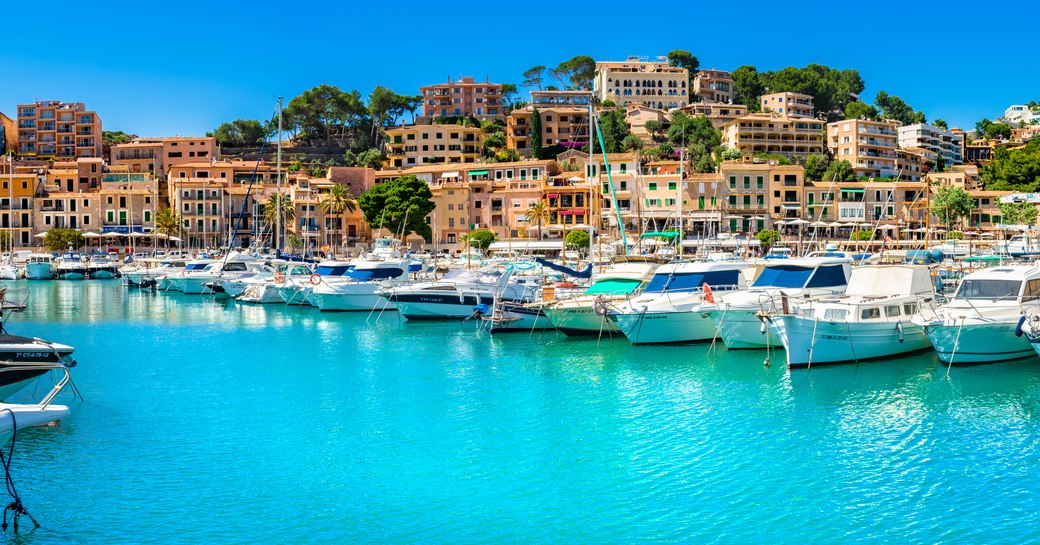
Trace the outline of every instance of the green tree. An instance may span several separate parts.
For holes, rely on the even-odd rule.
[[[668,53],[667,57],[671,66],[687,69],[689,74],[688,85],[688,89],[692,90],[692,85],[694,77],[699,69],[699,61],[697,57],[693,55],[688,51],[684,50],[674,50]]]
[[[821,181],[825,179],[824,174],[828,168],[831,162],[831,158],[827,155],[823,154],[811,154],[805,159],[804,166],[804,178],[808,181]]]
[[[944,130],[948,130],[948,125],[946,121],[939,118],[937,118],[932,121],[931,125],[939,129]]]
[[[908,125],[926,122],[926,118],[922,111],[915,111],[905,102],[897,96],[889,95],[883,91],[878,91],[875,97],[875,104],[885,118],[898,120],[905,125]]]
[[[618,109],[609,109],[601,112],[598,120],[597,127],[602,136],[604,145],[607,153],[618,153],[623,151],[623,143],[626,137],[630,135],[625,118],[624,112]],[[598,139],[594,137],[593,142],[595,152],[600,152]]]
[[[324,195],[319,204],[319,209],[325,218],[333,217],[339,219],[339,222],[330,222],[334,225],[339,225],[334,230],[336,235],[332,237],[334,242],[333,246],[338,247],[338,243],[342,238],[341,228],[345,220],[344,215],[348,212],[353,212],[357,209],[358,203],[350,194],[346,187],[339,184],[334,184],[330,189],[328,194]],[[327,228],[330,223],[326,220],[322,222],[322,229]]]
[[[630,134],[623,139],[621,145],[622,149],[627,152],[633,151],[637,151],[642,149],[644,145],[643,141],[637,136]]]
[[[744,65],[739,67],[731,74],[734,81],[733,90],[733,99],[735,103],[743,104],[747,107],[749,112],[756,112],[760,110],[761,96],[763,94],[765,87],[764,79],[754,66]]]
[[[1009,125],[1002,123],[991,123],[987,130],[987,136],[990,138],[1000,140],[1008,140],[1011,136],[1011,128]]]
[[[837,181],[842,182],[855,180],[856,175],[850,162],[845,159],[840,161],[831,161],[821,177],[821,181]]]
[[[781,240],[781,236],[780,233],[774,230],[767,229],[757,232],[756,237],[761,245],[763,254],[767,253],[773,245]]]
[[[1037,217],[1038,210],[1035,204],[1026,202],[1014,203],[1009,203],[999,202],[998,207],[1001,213],[1002,219],[1002,223],[1012,225],[1026,225],[1030,226],[1035,225]]]
[[[846,119],[858,119],[879,120],[879,114],[876,108],[863,102],[856,101],[854,102],[849,102],[845,108],[845,115]]]
[[[500,131],[496,131],[485,138],[483,145],[485,149],[485,154],[490,157],[494,155],[497,151],[506,147],[506,136],[504,132]]]
[[[374,147],[378,147],[382,142],[381,138],[386,128],[397,124],[406,112],[413,111],[422,103],[422,96],[414,96],[400,95],[379,84],[369,95],[367,112],[371,122],[369,143]]]
[[[715,163],[712,155],[714,151],[721,143],[721,134],[706,117],[702,116],[689,117],[681,111],[676,111],[672,114],[671,121],[667,134],[668,141],[674,146],[679,147],[685,146],[687,153],[687,158],[694,171],[704,173],[714,171]]]
[[[538,201],[527,209],[524,215],[525,220],[529,223],[534,222],[537,224],[538,230],[538,238],[540,239],[544,238],[542,227],[543,223],[548,222],[551,218],[549,207],[545,201]]]
[[[875,235],[872,230],[857,230],[852,233],[850,239],[853,241],[868,241],[872,240]]]
[[[387,159],[380,150],[373,148],[364,151],[358,154],[352,150],[348,150],[344,155],[343,161],[346,166],[365,167],[371,168],[375,170],[380,170]]]
[[[1020,149],[1009,149],[1005,147],[998,147],[994,152],[991,162],[981,168],[980,175],[986,189],[991,190],[1034,192],[1040,190],[1040,141],[1032,140]]]
[[[80,249],[84,244],[84,239],[80,232],[74,229],[62,228],[56,228],[47,232],[44,241],[44,245],[48,250],[55,251],[64,251],[70,249]]]
[[[281,211],[281,223],[283,227],[293,223],[296,218],[296,211],[295,206],[288,194],[282,193],[272,193],[263,207],[264,222],[273,228],[278,222],[279,208]]]
[[[649,133],[652,139],[656,140],[659,135],[663,130],[663,125],[660,121],[654,120],[648,120],[644,125],[645,130]]]
[[[286,244],[292,254],[296,249],[302,248],[304,244],[302,240],[296,233],[291,233],[287,238]]]
[[[568,89],[592,89],[592,83],[595,77],[595,62],[593,58],[588,56],[576,56],[559,64],[556,68],[551,71],[551,75]]]
[[[410,174],[390,181],[378,184],[368,190],[359,197],[358,204],[364,214],[367,224],[375,226],[381,225],[395,233],[402,232],[405,237],[410,233],[417,233],[426,240],[430,240],[432,236],[430,225],[426,223],[426,217],[435,209],[435,204],[432,200],[432,193],[427,183]]]
[[[502,102],[507,109],[512,109],[519,95],[517,85],[510,83],[504,83],[501,88]]]
[[[222,123],[213,131],[205,134],[216,139],[217,143],[224,147],[252,147],[259,146],[265,141],[268,134],[263,124],[258,120],[239,119],[234,121]]]
[[[720,145],[715,152],[717,158],[722,161],[738,160],[742,158],[742,152],[738,149],[730,148]]]
[[[542,124],[539,110],[535,107],[532,112],[532,116],[530,132],[532,156],[536,159],[542,159],[543,148],[542,135]]]
[[[321,84],[303,92],[298,96],[290,100],[283,112],[283,129],[287,119],[293,130],[299,131],[300,136],[308,142],[321,139],[328,145],[336,137],[342,138],[348,136],[349,131],[358,128],[367,112],[359,91],[344,92],[334,85]]]
[[[523,74],[523,78],[522,85],[529,88],[536,87],[541,91],[543,88],[543,82],[546,77],[547,70],[545,66],[539,65],[526,70]]]
[[[168,236],[173,236],[180,231],[181,224],[181,218],[170,207],[164,207],[157,211],[154,218],[154,227],[156,232]]]
[[[583,230],[571,230],[565,237],[565,246],[577,248],[583,250],[589,248],[591,242],[589,233]]]
[[[487,229],[477,229],[462,238],[464,242],[468,242],[468,246],[478,249],[482,251],[487,251],[490,246],[497,238],[493,232]]]
[[[944,225],[949,229],[961,218],[970,216],[971,211],[975,208],[975,201],[967,191],[960,187],[954,186],[941,186],[935,189],[931,209],[933,214],[943,220]]]

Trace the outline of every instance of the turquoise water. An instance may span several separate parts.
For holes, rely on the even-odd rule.
[[[949,377],[930,352],[888,361],[787,372],[781,351],[767,369],[761,352],[720,352],[710,358],[708,345],[634,347],[623,341],[571,340],[550,335],[477,336],[472,323],[406,323],[389,313],[369,324],[364,314],[322,314],[315,309],[222,304],[206,297],[126,291],[115,281],[30,283],[31,308],[9,324],[11,331],[75,345],[80,364],[72,371],[86,402],[69,401],[75,413],[58,429],[35,430],[20,437],[13,473],[25,504],[44,526],[19,536],[19,543],[329,543],[1019,543],[1040,540],[1040,359],[952,369]]]

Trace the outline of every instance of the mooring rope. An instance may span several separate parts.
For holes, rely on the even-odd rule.
[[[6,532],[9,525],[9,516],[15,532],[19,531],[19,519],[21,515],[27,516],[37,529],[41,525],[25,508],[14,484],[10,468],[17,435],[17,421],[14,412],[9,409],[1,409],[0,413],[6,412],[10,414],[12,421],[12,434],[6,455],[0,447],[0,462],[3,466],[7,491],[12,500],[3,510],[3,519],[0,529]]]

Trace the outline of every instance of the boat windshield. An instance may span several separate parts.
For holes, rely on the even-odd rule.
[[[206,269],[209,263],[195,263],[193,264],[188,264],[185,268],[189,271],[200,271]]]
[[[700,290],[705,282],[712,288],[735,286],[739,281],[739,270],[731,270],[707,271],[695,273],[671,274],[656,274],[649,283],[644,292],[687,292]]]
[[[764,268],[754,283],[752,287],[803,288],[811,288],[834,287],[845,285],[847,281],[841,264],[835,264],[816,267],[808,267],[793,265],[778,265]]]
[[[348,265],[338,265],[336,266],[322,265],[317,267],[314,273],[323,276],[342,276],[354,267]]]
[[[1021,286],[1021,281],[1013,280],[985,279],[966,279],[961,282],[955,297],[959,299],[990,299],[994,300],[1003,299],[1016,299],[1019,293]]]

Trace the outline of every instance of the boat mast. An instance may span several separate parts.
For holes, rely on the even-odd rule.
[[[277,151],[276,168],[277,174],[276,189],[277,199],[276,203],[275,250],[276,257],[280,252],[281,246],[282,214],[283,198],[281,194],[281,190],[282,174],[281,170],[282,166],[282,109],[283,97],[278,96],[278,131],[276,135],[277,141]]]
[[[684,191],[684,157],[685,145],[680,151],[679,177],[678,184],[678,195],[677,199],[678,205],[678,235],[676,238],[676,249],[678,258],[682,258],[682,243],[684,236],[683,207]]]
[[[14,233],[13,220],[14,216],[13,189],[13,149],[11,149],[8,154],[9,176],[9,186],[8,233],[9,237],[7,250],[13,254],[14,241],[13,240]]]

